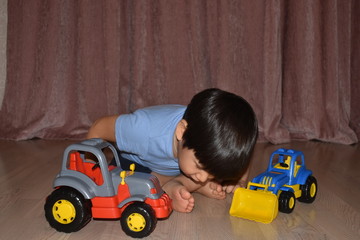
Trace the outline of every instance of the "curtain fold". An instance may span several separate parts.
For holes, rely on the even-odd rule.
[[[217,87],[241,95],[251,103],[258,117],[260,130],[260,140],[281,143],[294,139],[307,140],[311,139],[348,144],[357,142],[360,135],[359,80],[359,26],[360,4],[355,0],[297,1],[272,0],[238,1],[195,0],[191,1],[140,0],[132,1],[85,1],[13,0],[8,2],[7,80],[4,99],[0,114],[0,138],[20,140],[35,138],[55,139],[66,138],[83,138],[92,122],[102,116],[131,112],[138,108],[152,105],[172,103],[187,104],[195,93],[210,87]]]

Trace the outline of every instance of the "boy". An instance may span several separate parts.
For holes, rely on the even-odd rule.
[[[105,117],[97,120],[89,130],[87,138],[102,138],[108,141],[116,142],[119,149],[123,152],[122,157],[150,169],[151,173],[158,177],[163,188],[173,200],[173,210],[181,212],[191,212],[194,206],[194,198],[191,193],[196,191],[208,197],[219,199],[224,199],[227,193],[233,192],[239,185],[244,186],[247,176],[247,170],[251,153],[256,142],[258,130],[256,116],[250,105],[241,97],[228,92],[213,88],[205,90],[195,95],[188,106],[174,105],[166,105],[150,107],[138,110],[133,113],[116,116]]]

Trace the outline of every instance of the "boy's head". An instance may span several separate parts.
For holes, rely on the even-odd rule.
[[[186,110],[183,118],[186,122],[186,127],[182,135],[183,147],[193,150],[203,169],[213,177],[215,181],[224,184],[238,181],[249,163],[251,153],[256,142],[258,131],[256,116],[252,108],[248,102],[241,97],[231,93],[217,89],[207,89],[195,95],[192,99]]]

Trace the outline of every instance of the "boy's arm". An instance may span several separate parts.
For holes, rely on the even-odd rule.
[[[101,118],[95,121],[88,131],[87,138],[101,138],[107,141],[114,142],[116,141],[115,132],[115,124],[117,117],[118,119],[118,114],[113,116],[109,116]]]
[[[172,181],[178,183],[182,185],[190,192],[194,192],[203,186],[205,185],[200,183],[195,182],[191,179],[182,174],[181,174],[179,175],[170,181]]]
[[[159,179],[161,186],[167,185],[169,185],[164,188],[170,187],[168,186],[172,185],[171,186],[180,184],[186,188],[189,192],[193,192],[200,188],[202,185],[193,181],[189,178],[181,174],[175,177],[167,176],[162,175],[154,172],[150,173],[154,175]]]

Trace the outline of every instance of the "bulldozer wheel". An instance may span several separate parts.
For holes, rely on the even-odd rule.
[[[317,187],[317,181],[315,177],[313,176],[309,176],[306,181],[305,184],[300,186],[301,192],[301,197],[297,198],[299,199],[299,201],[306,203],[311,203],[315,200],[317,193],[318,188]]]
[[[57,231],[64,232],[68,233],[77,231],[84,227],[91,219],[91,205],[90,201],[85,199],[79,192],[71,188],[65,187],[54,190],[51,195],[49,195],[44,206],[45,216],[51,227],[55,228]]]
[[[293,192],[286,191],[282,191],[279,197],[279,211],[285,213],[291,213],[295,207],[296,201],[296,200],[295,196]]]

